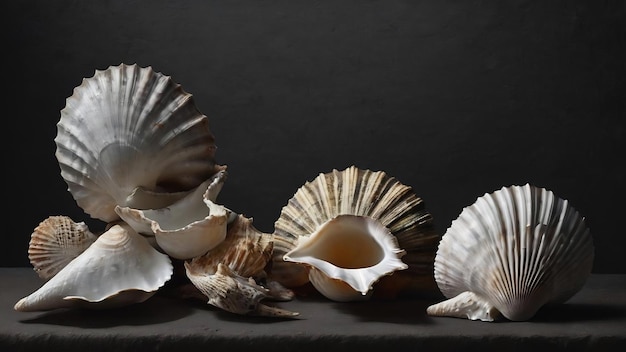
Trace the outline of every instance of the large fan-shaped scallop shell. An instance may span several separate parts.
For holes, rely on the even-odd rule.
[[[159,252],[149,244],[147,240],[125,224],[116,224],[103,233],[93,244],[68,264],[36,291],[18,301],[13,308],[18,311],[42,311],[60,308],[80,307],[98,309],[118,307],[145,301],[156,293],[173,275],[173,266],[168,256]]]
[[[405,251],[402,261],[408,265],[408,269],[383,278],[377,284],[377,294],[381,296],[395,296],[399,294],[431,294],[437,291],[433,276],[433,261],[441,236],[435,232],[431,214],[426,210],[422,199],[417,196],[410,187],[381,171],[365,170],[352,166],[340,171],[335,169],[328,173],[321,173],[313,180],[300,187],[282,210],[279,219],[275,222],[274,239],[274,250],[271,275],[274,279],[287,287],[296,287],[309,283],[307,267],[303,265],[284,261],[283,256],[297,245],[300,238],[308,237],[326,222],[340,215],[366,216],[377,220],[396,236],[399,247]]]
[[[208,128],[208,118],[197,110],[191,94],[186,92],[168,76],[155,71],[150,67],[123,64],[96,71],[93,77],[84,79],[67,100],[57,125],[56,156],[61,168],[61,174],[78,205],[94,218],[109,222],[119,219],[114,210],[116,205],[145,209],[161,208],[184,196],[186,192],[196,187],[217,171],[214,158],[215,150],[214,137]]]
[[[523,186],[509,186],[478,198],[474,204],[465,208],[443,236],[436,255],[434,268],[435,279],[441,291],[449,300],[435,304],[427,309],[429,315],[452,316],[491,321],[500,314],[511,320],[529,320],[545,304],[564,302],[580,290],[591,272],[594,254],[592,238],[583,218],[566,200],[558,197],[551,191],[527,184]]]
[[[66,216],[50,216],[44,220],[36,227],[31,235],[31,239],[29,243],[28,254],[29,259],[34,269],[41,278],[47,280],[55,275],[71,261],[79,255],[93,243],[98,237],[90,231],[84,222],[75,222],[70,218]]]

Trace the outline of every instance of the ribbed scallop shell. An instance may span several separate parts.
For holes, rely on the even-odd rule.
[[[80,307],[98,309],[118,307],[145,301],[156,293],[173,275],[173,266],[168,256],[159,252],[151,246],[144,237],[138,234],[127,225],[113,225],[106,231],[88,248],[74,259],[36,291],[21,299],[15,304],[14,309],[21,312],[50,310],[60,308]]]
[[[394,296],[399,294],[430,293],[438,291],[433,276],[433,261],[441,236],[435,232],[431,214],[426,210],[422,199],[417,196],[410,187],[381,171],[371,171],[351,166],[341,171],[333,170],[328,173],[320,173],[316,178],[300,187],[282,210],[279,219],[275,222],[274,239],[274,251],[272,264],[271,277],[287,287],[295,287],[303,285],[309,281],[307,268],[303,265],[284,261],[283,256],[295,247],[301,237],[308,237],[329,220],[341,215],[354,215],[372,217],[389,229],[397,239],[399,247],[407,252],[401,260],[408,265],[408,269],[383,278],[377,284],[377,293],[382,296]]]
[[[89,231],[87,225],[83,222],[78,223],[66,216],[50,216],[44,220],[36,227],[31,235],[28,251],[28,257],[34,269],[41,278],[47,280],[55,275],[72,260],[82,253],[86,249],[97,239],[96,235]]]
[[[529,320],[544,304],[564,302],[580,290],[591,272],[594,255],[592,238],[583,218],[566,200],[558,197],[551,191],[527,184],[523,186],[509,186],[478,198],[474,204],[465,208],[443,236],[436,255],[434,267],[435,278],[442,293],[451,300],[439,303],[428,308],[427,312],[432,315],[454,316],[491,321],[498,312],[509,320]]]
[[[93,77],[84,79],[67,100],[57,125],[56,152],[62,175],[72,195],[82,209],[93,217],[109,222],[119,219],[113,208],[117,205],[145,209],[161,208],[184,196],[186,192],[196,187],[217,171],[214,158],[215,150],[214,137],[209,129],[207,117],[198,111],[190,93],[186,92],[168,76],[155,71],[150,67],[123,64],[96,71]]]

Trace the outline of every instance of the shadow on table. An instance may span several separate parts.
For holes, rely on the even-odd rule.
[[[108,328],[118,326],[134,326],[156,324],[179,320],[191,314],[193,310],[192,306],[182,301],[175,301],[171,299],[155,296],[144,302],[137,304],[120,308],[99,310],[95,309],[60,309],[42,313],[37,317],[20,321],[21,323],[30,324],[44,324],[70,326],[89,328]]]

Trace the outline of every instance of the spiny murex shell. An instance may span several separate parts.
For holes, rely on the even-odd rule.
[[[298,313],[263,304],[264,300],[286,301],[293,299],[293,292],[274,282],[267,281],[267,274],[265,269],[271,257],[273,247],[272,236],[257,230],[252,224],[252,220],[239,215],[229,226],[227,235],[224,241],[207,253],[184,263],[186,274],[192,283],[200,292],[203,298],[208,298],[208,304],[236,314],[266,316],[284,318],[290,318],[297,317]],[[264,285],[257,283],[261,281]]]
[[[72,260],[82,253],[86,249],[97,239],[97,236],[90,231],[84,222],[75,222],[70,218],[66,216],[50,216],[44,220],[36,227],[31,235],[31,239],[29,243],[28,256],[33,268],[41,278],[47,280],[55,275]]]
[[[82,307],[98,309],[118,307],[145,301],[169,280],[173,272],[173,266],[168,256],[159,252],[151,246],[144,237],[138,234],[127,224],[113,226],[105,232],[89,247],[68,264],[36,291],[18,301],[13,308],[18,311],[42,311],[60,308]]]
[[[565,302],[581,289],[591,272],[594,255],[592,238],[583,218],[565,199],[559,198],[551,191],[526,184],[522,186],[509,186],[478,198],[475,203],[464,209],[442,237],[435,260],[435,278],[441,291],[448,300],[427,307],[427,314],[435,316],[448,316],[487,321],[493,321],[502,315],[509,320],[522,321],[531,319],[541,307],[548,304]]]
[[[108,222],[120,219],[114,210],[116,205],[127,206],[138,209],[152,209],[165,207],[183,196],[219,170],[214,159],[215,150],[214,137],[208,128],[208,118],[199,112],[191,96],[169,77],[155,71],[150,67],[143,68],[136,65],[121,64],[102,70],[96,70],[93,77],[84,79],[68,99],[57,124],[56,157],[69,190],[79,206],[92,217]]]
[[[328,173],[321,173],[313,180],[300,187],[282,210],[279,219],[275,222],[274,239],[274,250],[271,277],[287,287],[298,287],[309,282],[307,266],[300,264],[287,262],[282,259],[285,254],[297,247],[299,239],[309,237],[328,221],[340,215],[366,216],[376,220],[389,229],[397,239],[398,246],[407,253],[402,257],[402,261],[408,265],[407,269],[382,278],[376,285],[376,291],[379,295],[392,297],[402,294],[432,294],[438,290],[433,277],[433,261],[441,236],[435,232],[431,214],[425,210],[423,200],[416,195],[411,188],[383,172],[360,169],[355,166],[351,166],[341,171],[333,170]]]

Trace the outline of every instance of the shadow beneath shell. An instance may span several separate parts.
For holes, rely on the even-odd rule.
[[[87,328],[109,328],[119,326],[135,326],[157,324],[179,320],[193,313],[193,307],[183,303],[172,302],[171,299],[155,296],[141,303],[119,308],[107,309],[87,309],[83,308],[61,309],[45,312],[34,318],[19,321],[25,324],[43,324],[69,326]]]

